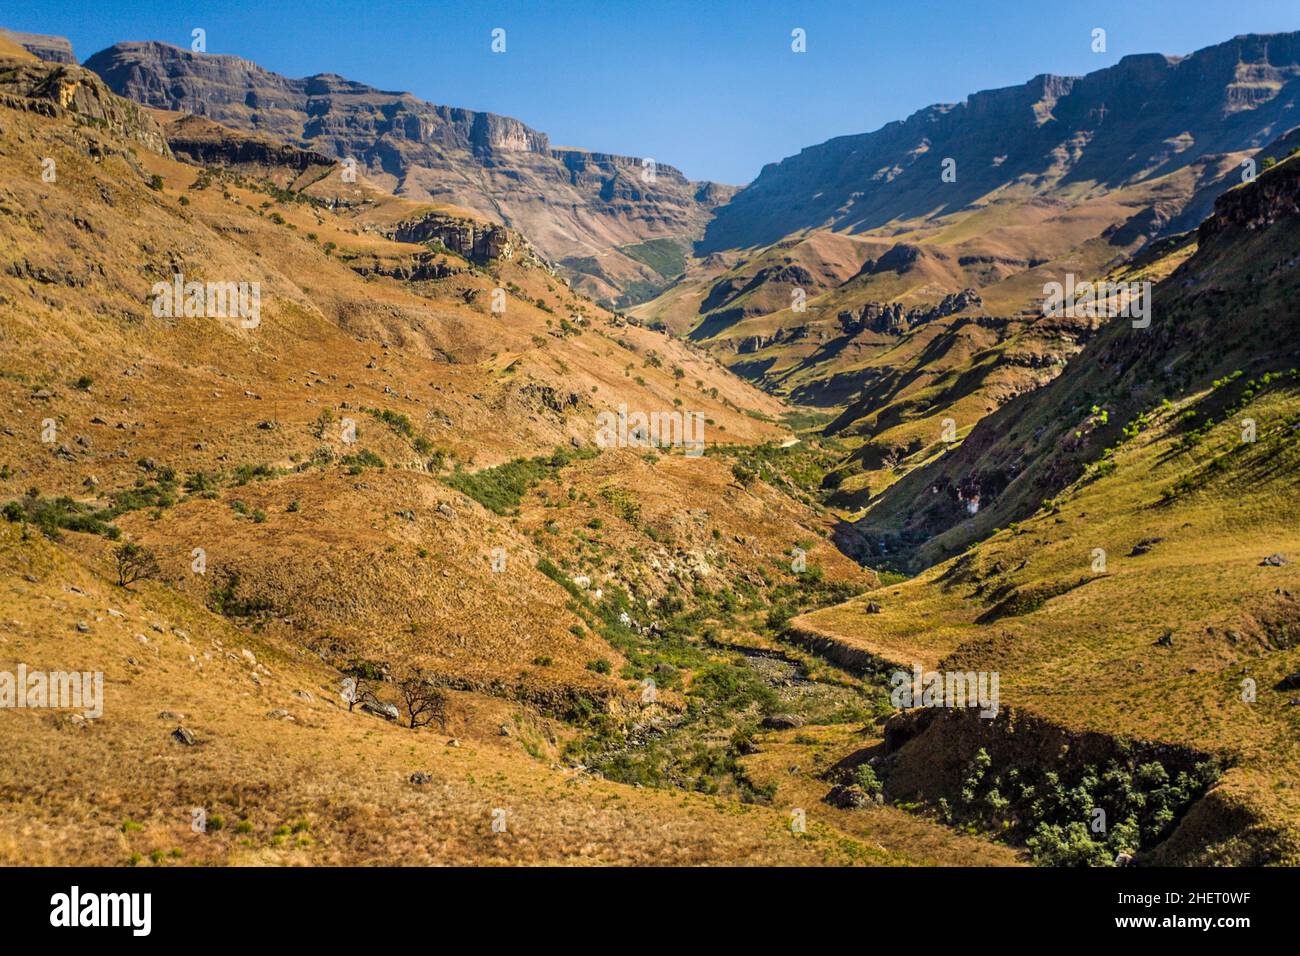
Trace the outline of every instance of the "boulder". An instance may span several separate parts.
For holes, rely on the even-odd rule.
[[[790,714],[773,714],[765,718],[762,722],[763,727],[770,729],[793,729],[803,726],[805,721],[801,716]]]
[[[362,710],[380,717],[384,719],[395,721],[399,719],[400,713],[394,704],[388,703],[366,701],[361,704]]]

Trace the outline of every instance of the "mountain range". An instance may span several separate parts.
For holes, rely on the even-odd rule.
[[[198,114],[228,127],[264,134],[341,159],[352,158],[368,179],[400,196],[459,206],[489,216],[527,234],[538,249],[568,270],[582,290],[613,300],[630,288],[651,289],[663,285],[657,257],[679,257],[701,234],[711,212],[735,191],[718,183],[689,181],[672,166],[631,157],[552,147],[547,136],[510,117],[427,103],[407,93],[387,92],[330,73],[290,80],[236,56],[195,53],[159,42],[118,43],[85,61],[118,94],[150,107]]]

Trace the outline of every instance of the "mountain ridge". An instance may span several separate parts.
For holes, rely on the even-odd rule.
[[[710,210],[731,195],[731,186],[690,180],[671,165],[610,153],[552,146],[548,136],[509,116],[429,103],[407,92],[385,91],[329,72],[291,79],[236,55],[197,53],[156,41],[135,41],[112,45],[84,61],[118,94],[155,108],[194,113],[233,128],[268,134],[297,146],[356,160],[360,174],[401,196],[449,203],[487,215],[523,232],[544,255],[562,265],[581,291],[611,302],[637,281],[657,288],[663,277],[621,249],[658,238],[688,245],[701,235]]]
[[[1300,33],[1244,35],[1181,57],[1156,53],[1128,55],[1112,66],[1080,76],[1040,74],[1022,84],[975,92],[959,103],[933,104],[873,131],[836,137],[767,166],[716,215],[699,247],[699,253],[764,245],[804,228],[826,225],[858,232],[933,208],[893,199],[861,208],[853,192],[906,178],[928,153],[957,161],[957,198],[945,205],[949,211],[976,197],[989,178],[976,173],[972,189],[963,185],[978,148],[983,159],[999,159],[995,149],[1008,149],[995,166],[1018,170],[1017,175],[1051,176],[1052,171],[1044,162],[1070,138],[1053,132],[1096,135],[1117,108],[1104,98],[1119,94],[1125,84],[1161,85],[1167,107],[1193,103],[1186,80],[1199,81],[1196,89],[1208,89],[1219,83],[1226,92],[1221,105],[1225,117],[1282,97],[1279,107],[1295,110],[1300,70]],[[1143,158],[1117,147],[1095,162],[1070,165],[1070,178],[1077,179],[1108,164],[1115,170],[1097,181],[1118,184],[1149,168],[1141,163],[1166,163],[1188,151],[1170,142],[1171,155],[1162,159],[1157,150]],[[998,118],[1013,118],[1023,139],[1006,143],[975,136],[969,148],[952,142],[966,124],[985,124]],[[1184,117],[1186,109],[1159,109],[1161,103],[1146,100],[1120,103],[1121,114]],[[1182,163],[1223,146],[1234,133],[1206,126],[1209,145],[1196,142],[1193,154],[1181,158]],[[804,211],[809,191],[802,183],[814,172],[830,176],[815,204]],[[779,222],[770,206],[795,211],[799,218]],[[1187,131],[1170,128],[1169,135],[1147,140],[1160,144]],[[939,179],[938,161],[925,174],[931,185]],[[1265,145],[1264,133],[1258,133],[1255,148]],[[1240,66],[1255,68],[1242,77]],[[1246,64],[1242,53],[1258,58]],[[1270,85],[1285,87],[1267,95]],[[945,144],[960,147],[940,153]],[[1294,112],[1291,127],[1300,123]]]

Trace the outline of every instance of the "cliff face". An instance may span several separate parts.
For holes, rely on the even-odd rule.
[[[162,130],[154,118],[136,104],[113,94],[97,75],[75,64],[51,63],[27,59],[1,59],[5,65],[0,77],[0,100],[8,107],[57,118],[70,114],[80,121],[97,125],[156,153],[167,156],[171,154]]]
[[[281,167],[296,173],[302,173],[314,167],[331,168],[336,162],[333,158],[314,151],[301,149],[268,137],[235,133],[219,125],[189,114],[171,123],[165,129],[167,140],[174,154],[183,161],[199,166],[234,166]]]
[[[431,212],[398,223],[387,235],[396,241],[415,243],[437,243],[473,262],[485,262],[497,260],[532,259],[536,258],[525,239],[515,231],[493,224]]]
[[[1213,215],[1198,227],[1198,240],[1203,247],[1213,245],[1222,236],[1265,229],[1283,218],[1300,216],[1300,158],[1291,158],[1272,168],[1262,171],[1254,183],[1231,190],[1216,200]]]
[[[728,187],[689,181],[677,170],[659,163],[647,182],[642,159],[552,147],[547,136],[510,117],[431,104],[406,93],[382,91],[330,73],[291,80],[235,56],[197,54],[162,43],[122,43],[92,56],[86,63],[117,93],[148,106],[193,113],[232,128],[263,133],[292,144],[339,158],[353,157],[368,179],[405,197],[440,201],[479,212],[524,233],[543,255],[556,261],[602,256],[603,276],[620,273],[609,261],[627,258],[625,274],[633,279],[647,279],[645,267],[618,252],[619,247],[661,238],[688,243],[700,237],[713,208],[732,194]]]
[[[63,37],[10,31],[4,31],[11,40],[41,60],[57,63],[73,64],[77,62],[70,41]]]
[[[931,106],[874,132],[835,138],[767,167],[708,226],[704,251],[765,245],[803,228],[829,226],[863,232],[889,222],[932,213],[938,202],[944,211],[957,211],[1004,184],[1017,183],[1032,195],[1049,196],[1089,182],[1102,189],[1114,189],[1177,170],[1208,155],[1261,147],[1298,122],[1300,95],[1300,33],[1240,37],[1181,58],[1154,54],[1125,57],[1115,66],[1080,77],[1038,76],[1023,85],[973,94],[962,103]],[[956,179],[940,187],[941,162],[954,159]]]

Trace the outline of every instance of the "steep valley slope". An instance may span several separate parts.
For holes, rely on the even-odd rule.
[[[518,232],[469,210],[397,197],[312,150],[123,101],[76,64],[48,64],[6,42],[0,48],[0,262],[0,389],[12,414],[0,433],[0,667],[103,672],[104,713],[5,708],[0,786],[0,859],[7,863],[171,865],[213,863],[1016,863],[1018,853],[887,806],[866,817],[803,801],[821,787],[823,748],[780,785],[752,778],[745,764],[778,708],[853,734],[877,707],[855,677],[773,646],[782,621],[871,586],[876,579],[830,544],[835,521],[798,482],[746,461],[776,454],[784,407],[685,343],[619,318],[572,290]],[[694,411],[705,419],[705,453],[596,446],[596,414],[619,407]],[[186,281],[259,283],[256,317],[157,307],[178,274]],[[635,768],[615,755],[651,736],[668,744]],[[412,728],[406,689],[435,705],[432,723]],[[799,447],[814,478],[828,465],[814,438]],[[355,708],[340,692],[348,675],[371,693]]]

